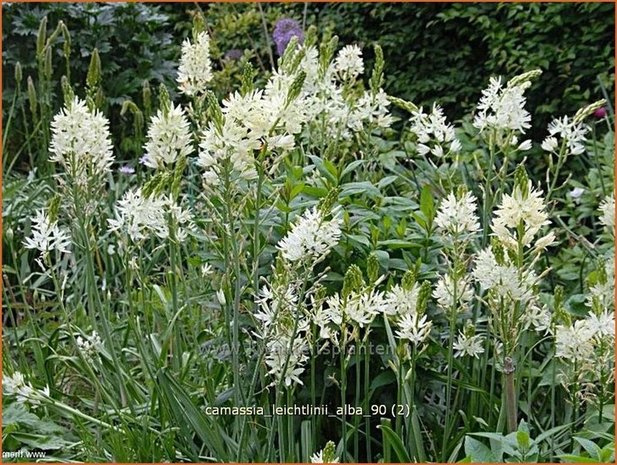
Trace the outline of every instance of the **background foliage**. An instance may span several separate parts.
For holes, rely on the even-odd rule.
[[[129,115],[120,115],[122,102],[128,99],[142,105],[143,82],[147,80],[153,89],[161,82],[173,89],[174,61],[178,58],[181,40],[189,35],[192,16],[198,8],[204,11],[213,40],[213,56],[218,73],[217,89],[221,95],[229,91],[240,69],[240,62],[231,51],[238,52],[264,71],[271,69],[271,63],[275,58],[271,35],[275,22],[282,17],[293,17],[306,26],[316,24],[323,35],[338,34],[342,43],[356,43],[365,48],[367,67],[372,67],[371,45],[379,41],[387,57],[385,91],[422,105],[432,105],[437,99],[451,119],[461,118],[474,105],[489,75],[513,75],[534,68],[542,68],[544,72],[538,84],[529,94],[530,107],[535,109],[535,128],[545,127],[551,115],[567,114],[586,103],[604,97],[611,103],[614,98],[614,5],[607,3],[493,4],[302,4],[154,4],[127,3],[39,4],[3,4],[3,116],[5,120],[15,92],[15,67],[18,61],[23,69],[22,90],[29,75],[37,81],[36,39],[41,19],[46,16],[50,32],[61,19],[67,26],[71,36],[70,81],[79,88],[85,81],[90,56],[95,47],[100,53],[103,90],[113,132],[126,135]],[[66,71],[64,65],[64,39],[60,34],[53,47],[52,108],[59,109],[60,79]],[[13,131],[9,147],[19,147],[25,137]],[[124,158],[133,158],[137,152],[129,149]],[[24,93],[18,103],[27,105]]]

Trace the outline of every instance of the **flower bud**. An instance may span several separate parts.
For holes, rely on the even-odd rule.
[[[99,53],[97,48],[95,48],[92,53],[87,75],[86,84],[87,82],[87,87],[91,90],[95,89],[99,85],[101,78],[101,65]]]
[[[49,46],[45,48],[45,54],[44,71],[44,75],[47,80],[51,80],[52,74],[52,50]]]
[[[595,118],[602,119],[606,117],[608,113],[607,112],[606,107],[601,107],[597,109],[596,109],[593,114]]]
[[[423,281],[418,293],[417,308],[416,306],[418,315],[423,315],[427,308],[429,299],[431,295],[432,291],[430,283],[427,281]]]
[[[607,100],[601,99],[586,106],[578,110],[573,119],[573,123],[579,123],[583,121],[587,117],[593,114],[597,111],[601,109]]]
[[[18,84],[20,84],[23,78],[23,75],[21,63],[19,61],[16,63],[15,70],[15,79]]]
[[[310,25],[307,30],[305,36],[304,45],[307,49],[315,45],[317,41],[317,29],[315,25]]]
[[[31,76],[28,76],[27,81],[27,85],[28,97],[30,105],[30,109],[33,116],[36,118],[38,105],[37,104],[37,96],[36,89],[33,83]]]
[[[247,62],[244,66],[242,71],[241,86],[241,94],[245,95],[252,91],[254,87],[254,77],[255,75],[254,70],[250,62]]]
[[[333,36],[326,44],[322,44],[320,48],[320,59],[319,57],[320,65],[320,74],[323,76],[328,68],[330,62],[338,45],[338,36]]]
[[[152,103],[151,105],[152,95],[151,88],[148,80],[144,80],[143,82],[142,89],[142,96],[144,108],[146,115],[148,115],[151,113]]]
[[[62,21],[58,24],[61,30],[64,41],[63,48],[64,56],[68,59],[70,55],[71,49],[71,39],[69,31],[66,25]]]
[[[337,460],[335,443],[331,441],[328,441],[323,450],[323,462],[326,463],[332,463],[336,461]]]
[[[225,295],[222,289],[219,289],[216,293],[217,299],[222,307],[226,305],[226,300]]]
[[[511,88],[512,87],[524,85],[522,86],[529,86],[531,80],[535,79],[542,74],[542,69],[536,69],[522,74],[514,77],[507,83],[507,87]]]
[[[364,282],[361,270],[356,264],[350,266],[346,273],[344,277],[342,293],[343,298],[347,298],[352,292],[360,289],[364,286]]]
[[[403,99],[398,98],[396,97],[388,96],[388,100],[394,105],[411,113],[417,112],[419,109],[416,105]]]
[[[378,259],[375,253],[371,253],[368,258],[367,265],[367,272],[368,278],[370,283],[373,283],[378,280],[380,267]]]
[[[401,284],[403,289],[410,292],[416,282],[417,278],[417,273],[413,270],[407,270],[403,276]]]
[[[377,95],[383,83],[383,77],[384,61],[383,52],[380,46],[377,43],[374,48],[375,54],[375,64],[373,70],[370,80],[370,84],[371,90],[373,95]]]
[[[69,105],[73,100],[75,96],[74,92],[71,86],[67,77],[67,76],[63,75],[61,79],[61,86],[63,93],[65,105]]]
[[[37,56],[41,55],[45,46],[46,41],[47,27],[47,17],[45,16],[41,21],[39,27],[37,35],[37,40],[36,44],[37,48]]]
[[[303,70],[297,74],[297,75],[290,87],[288,93],[286,101],[287,106],[297,99],[300,94],[306,78],[306,74]]]
[[[193,31],[192,29],[194,39],[196,39],[199,34],[200,33],[206,31],[205,21],[203,15],[199,12],[193,16]]]
[[[167,114],[169,112],[171,104],[171,99],[169,95],[168,91],[165,85],[161,83],[159,87],[159,101],[160,107],[163,111],[164,114]]]

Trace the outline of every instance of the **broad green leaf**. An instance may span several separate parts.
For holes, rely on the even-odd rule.
[[[382,431],[384,442],[384,447],[386,447],[386,443],[393,449],[397,457],[399,462],[404,463],[411,463],[412,461],[408,454],[406,449],[401,439],[390,427],[385,424],[382,424],[377,427]]]
[[[524,431],[517,431],[516,434],[517,441],[519,448],[520,448],[524,450],[528,450],[530,446],[530,437],[528,432]]]
[[[396,376],[390,369],[381,373],[375,377],[372,381],[370,386],[370,390],[373,391],[379,388],[396,382]]]
[[[430,186],[428,184],[423,186],[421,193],[420,204],[420,210],[430,222],[434,216],[435,209],[433,197],[433,193]]]
[[[360,166],[366,162],[367,161],[360,159],[362,160],[356,160],[346,165],[341,174],[341,180],[346,175],[350,173]]]
[[[341,185],[341,190],[339,198],[343,198],[355,195],[365,194],[372,198],[381,197],[381,193],[378,188],[371,183],[367,181],[363,181],[359,182],[352,182]]]
[[[492,453],[488,446],[477,440],[469,436],[465,437],[465,444],[464,446],[466,455],[469,456],[472,462],[495,462],[495,458]]]
[[[574,438],[585,450],[589,455],[591,457],[599,460],[601,451],[600,447],[591,440],[575,436]]]

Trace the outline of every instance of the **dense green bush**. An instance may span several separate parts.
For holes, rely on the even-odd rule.
[[[48,137],[44,129],[49,123],[49,118],[62,104],[61,79],[65,76],[70,84],[80,92],[84,91],[90,65],[95,64],[100,73],[97,84],[101,106],[110,117],[112,127],[126,136],[127,119],[121,116],[121,105],[127,99],[141,102],[143,81],[173,85],[174,61],[179,52],[179,44],[174,35],[174,27],[183,25],[170,13],[177,9],[137,3],[119,3],[107,4],[87,3],[57,4],[3,4],[3,119],[5,127],[10,126],[11,131],[5,147],[9,162],[20,155],[18,166],[25,162],[24,169],[37,166],[37,160],[46,158]],[[95,49],[99,56],[92,61]]]
[[[8,4],[3,7],[3,68],[5,79],[3,98],[5,102],[10,102],[15,84],[13,80],[16,62],[21,62],[24,78],[30,74],[34,79],[37,72],[36,51],[36,40],[42,19],[47,16],[47,28],[51,34],[59,21],[64,21],[71,35],[70,70],[72,81],[78,88],[84,84],[88,68],[89,59],[94,49],[98,50],[101,60],[106,94],[112,104],[121,103],[123,98],[136,95],[140,90],[144,79],[172,84],[174,60],[179,52],[178,41],[173,37],[174,25],[178,19],[160,6],[136,3],[112,3],[106,4],[88,3],[52,4]],[[59,35],[53,45],[53,78],[58,81],[66,73],[64,48],[65,36]]]
[[[603,97],[600,82],[609,92],[609,101],[613,101],[614,65],[614,5],[594,3],[480,4],[328,4],[319,15],[336,25],[336,32],[343,42],[356,41],[368,43],[379,42],[387,56],[393,57],[388,63],[386,88],[390,92],[422,105],[432,104],[437,97],[451,117],[461,117],[478,99],[478,89],[486,85],[486,75],[513,75],[536,67],[544,70],[537,90],[530,93],[529,99],[539,117],[539,126],[544,126],[550,114],[565,114],[591,100]]]

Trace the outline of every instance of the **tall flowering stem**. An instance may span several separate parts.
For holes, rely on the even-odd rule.
[[[605,104],[605,100],[600,100],[580,109],[572,118],[566,116],[554,119],[549,125],[548,130],[549,134],[542,143],[542,149],[549,154],[550,164],[546,174],[548,189],[547,196],[546,196],[548,202],[551,198],[556,189],[560,173],[567,159],[571,156],[582,155],[585,151],[586,134],[590,131],[590,127],[584,124],[584,120]],[[556,155],[557,161],[555,167],[553,164],[553,159]]]
[[[530,128],[531,115],[525,108],[526,100],[525,93],[533,81],[541,74],[541,70],[533,70],[514,77],[503,86],[501,78],[491,78],[489,85],[483,92],[477,108],[473,123],[483,137],[488,146],[489,155],[484,187],[483,219],[485,227],[483,237],[483,246],[488,242],[488,222],[493,205],[494,193],[493,185],[495,172],[495,158],[499,153],[503,154],[503,166],[498,174],[502,185],[507,173],[509,154],[514,151],[523,151],[528,149],[532,146],[529,140],[519,144],[519,136],[524,135],[526,130]]]
[[[99,326],[99,317],[105,339],[115,364],[119,366],[119,359],[115,350],[111,334],[111,330],[106,310],[108,306],[102,303],[95,264],[95,253],[98,249],[93,242],[94,227],[93,220],[99,208],[100,196],[105,192],[106,178],[110,172],[114,158],[108,121],[94,106],[92,102],[87,103],[71,95],[67,95],[67,104],[54,118],[51,124],[52,134],[50,145],[50,161],[60,164],[65,171],[57,177],[67,214],[75,226],[73,233],[76,256],[85,260],[86,292],[89,312],[94,328]],[[125,383],[119,371],[114,371],[123,407],[130,398],[126,393]]]
[[[468,260],[467,250],[480,232],[480,224],[476,212],[476,198],[470,193],[461,189],[456,193],[450,193],[442,202],[435,217],[436,231],[444,247],[444,256],[447,266],[447,271],[440,279],[433,294],[439,306],[446,314],[448,322],[448,343],[445,428],[442,447],[443,461],[447,458],[446,443],[450,429],[454,427],[451,417],[451,411],[456,411],[456,407],[452,405],[452,395],[455,334],[457,334],[457,323],[460,315],[466,312],[471,296],[471,286],[466,277]]]
[[[542,228],[549,223],[544,201],[540,191],[534,190],[522,166],[519,166],[515,174],[515,185],[512,194],[505,194],[497,210],[491,227],[494,237],[491,246],[479,252],[475,261],[474,278],[487,293],[485,299],[491,313],[490,326],[496,340],[502,343],[501,349],[504,395],[503,408],[508,420],[508,428],[512,430],[516,412],[516,389],[511,389],[516,367],[516,355],[519,351],[519,340],[528,326],[539,327],[540,323],[545,320],[545,313],[538,304],[536,284],[540,277],[535,272],[534,268],[544,250],[554,242],[555,237],[552,232],[539,238],[535,238]]]

